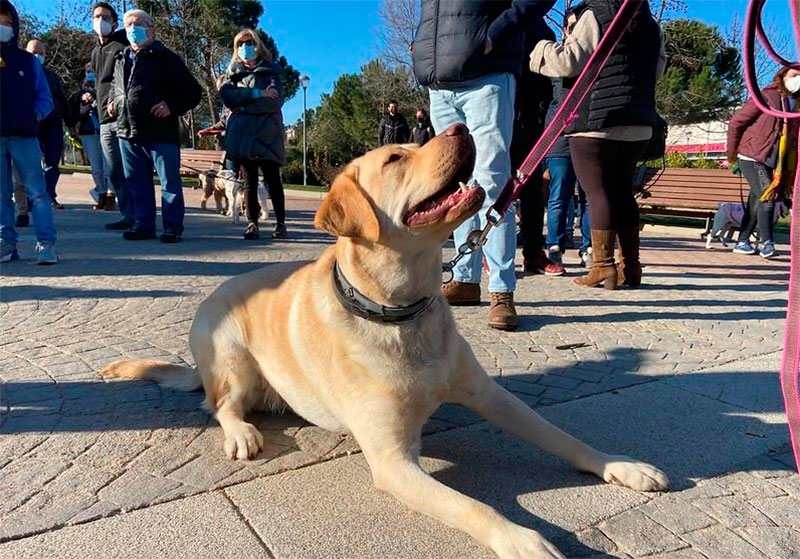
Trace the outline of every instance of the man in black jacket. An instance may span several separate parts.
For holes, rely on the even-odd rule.
[[[111,5],[105,2],[99,2],[94,5],[92,13],[92,28],[98,36],[98,42],[91,54],[91,65],[95,73],[98,114],[100,126],[100,139],[105,169],[111,189],[116,195],[117,202],[122,218],[118,221],[106,224],[105,228],[112,230],[127,230],[134,224],[134,210],[133,201],[126,184],[121,153],[117,136],[117,126],[116,117],[109,114],[106,109],[110,101],[110,90],[113,79],[115,56],[129,45],[124,29],[116,30],[118,23],[117,13]]]
[[[458,121],[468,126],[475,142],[477,152],[472,181],[481,185],[488,192],[484,208],[454,232],[456,246],[464,243],[469,232],[485,225],[486,210],[495,202],[511,173],[509,154],[514,118],[515,81],[522,68],[524,56],[524,33],[536,19],[541,19],[556,2],[538,0],[422,0],[420,21],[412,52],[414,73],[420,84],[430,88],[431,119],[434,129],[442,131]],[[518,322],[513,297],[516,283],[514,263],[516,245],[514,215],[510,209],[499,226],[489,234],[486,245],[461,260],[454,270],[454,281],[443,285],[443,293],[452,304],[480,305],[481,260],[485,254],[489,269],[489,289],[491,296],[489,327],[507,330],[516,329]]]
[[[134,201],[135,221],[133,227],[122,234],[126,240],[142,240],[155,238],[156,214],[153,174],[154,167],[161,183],[163,232],[160,238],[163,243],[173,243],[181,240],[185,210],[180,173],[180,139],[179,116],[195,107],[201,99],[201,88],[180,57],[155,39],[154,19],[142,10],[130,10],[122,19],[131,46],[116,55],[110,103],[107,109],[110,115],[117,117],[117,135],[120,142],[126,181]]]
[[[406,120],[402,115],[397,112],[398,104],[396,100],[389,100],[387,109],[388,113],[381,120],[379,126],[379,145],[405,143],[409,142],[410,132],[408,124]]]

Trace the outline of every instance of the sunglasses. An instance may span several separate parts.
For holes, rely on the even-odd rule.
[[[242,45],[255,46],[255,42],[251,39],[245,39],[241,41],[237,44]]]

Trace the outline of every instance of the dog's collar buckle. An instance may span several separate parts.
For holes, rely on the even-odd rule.
[[[414,320],[429,308],[435,299],[431,297],[425,297],[408,306],[387,306],[381,305],[368,298],[360,292],[344,277],[336,261],[333,268],[333,275],[334,291],[338,300],[348,311],[357,316],[374,322],[391,323],[406,323]]]

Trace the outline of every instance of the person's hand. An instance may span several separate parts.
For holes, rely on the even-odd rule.
[[[106,109],[109,116],[114,117],[116,116],[116,112],[113,101],[108,104],[108,105]]]
[[[277,90],[270,88],[265,89],[261,90],[261,97],[264,98],[277,99],[279,98],[279,94]]]
[[[485,44],[485,49],[484,54],[489,54],[493,47],[491,40],[487,37]]]
[[[738,160],[730,167],[732,173],[735,175],[740,175],[741,171],[740,166]]]
[[[151,113],[158,118],[165,118],[170,116],[171,112],[167,104],[163,100],[155,105],[151,109]]]

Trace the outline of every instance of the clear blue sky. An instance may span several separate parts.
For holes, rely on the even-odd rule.
[[[260,24],[275,40],[279,50],[294,67],[311,78],[308,94],[308,107],[317,105],[322,94],[331,92],[336,79],[344,73],[357,73],[362,65],[379,56],[381,50],[377,37],[379,25],[378,10],[382,0],[261,0],[265,10]],[[687,0],[688,10],[685,16],[716,25],[726,34],[736,13],[743,22],[748,0]],[[772,0],[766,3],[767,28],[771,24],[790,36],[789,0]],[[15,0],[15,4],[23,10],[35,10],[41,19],[46,19],[56,6],[56,0]],[[285,123],[290,124],[302,117],[302,93],[298,93],[284,108]],[[89,30],[90,24],[87,16],[85,26]],[[563,0],[559,0],[556,7],[563,6]],[[84,0],[87,5],[92,1]]]

